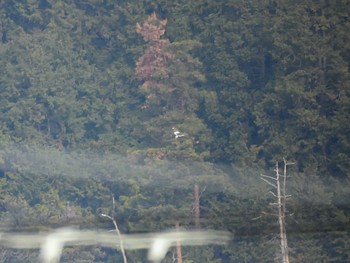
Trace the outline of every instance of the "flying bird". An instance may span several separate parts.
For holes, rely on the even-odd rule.
[[[40,259],[42,263],[59,263],[64,246],[98,245],[107,247],[120,248],[120,241],[116,234],[112,232],[90,231],[79,230],[69,227],[57,229],[47,233],[29,234],[7,233],[0,233],[0,245],[20,249],[31,249],[40,248]],[[122,235],[120,236],[124,246],[124,249],[129,250],[148,249],[148,261],[155,263],[160,263],[171,247],[176,246],[176,242],[180,242],[182,246],[199,246],[213,244],[222,245],[226,244],[230,240],[230,236],[228,232],[208,230],[203,231],[171,231],[155,233]]]
[[[173,126],[172,130],[173,128],[173,132],[174,134],[176,139],[182,137],[186,136],[183,134],[175,128]]]

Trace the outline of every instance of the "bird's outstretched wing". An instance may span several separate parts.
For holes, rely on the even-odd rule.
[[[59,262],[60,257],[64,246],[80,246],[97,245],[106,247],[119,248],[122,240],[124,249],[129,250],[148,249],[148,259],[152,262],[160,262],[165,256],[170,247],[176,246],[176,242],[180,242],[182,246],[197,246],[213,244],[224,245],[230,240],[230,234],[227,232],[208,230],[198,231],[172,231],[144,234],[137,234],[123,235],[119,238],[114,232],[107,232],[79,230],[67,227],[68,228],[61,228],[51,232],[34,234],[24,233],[0,233],[0,244],[3,246],[20,249],[31,249],[40,248],[40,257],[43,263]]]

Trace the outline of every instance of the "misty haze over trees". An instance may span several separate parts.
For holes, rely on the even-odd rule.
[[[2,0],[0,4],[0,213],[2,232],[34,232],[70,225],[86,229],[114,229],[112,221],[98,215],[114,215],[122,234],[151,232],[175,228],[176,223],[186,229],[210,229],[231,231],[233,237],[228,246],[182,247],[182,262],[282,262],[277,211],[271,204],[276,202],[269,185],[263,182],[260,175],[274,176],[276,162],[282,165],[284,160],[295,163],[288,167],[286,189],[285,226],[287,233],[290,262],[350,262],[350,190],[349,186],[350,172],[350,2],[345,0],[327,1],[217,0],[176,1],[48,0]],[[65,247],[61,262],[123,262],[122,251],[104,247]],[[0,247],[0,262],[37,262],[39,250],[19,250]],[[146,251],[126,251],[128,262],[146,262]],[[177,248],[172,248],[163,262],[174,262]],[[112,196],[116,203],[112,212]]]

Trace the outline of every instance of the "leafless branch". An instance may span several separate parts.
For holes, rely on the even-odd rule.
[[[274,184],[263,178],[259,178],[268,184],[275,188],[276,188],[278,187]]]
[[[116,220],[114,215],[115,213],[116,204],[115,206],[115,199],[113,195],[112,197],[112,205],[113,209],[112,212],[112,216],[111,216],[104,214],[100,214],[100,216],[105,217],[111,220],[112,221],[114,226],[117,233],[118,238],[120,243],[120,248],[123,258],[123,262],[126,263],[127,263],[127,260],[125,251],[123,242],[119,228]]]

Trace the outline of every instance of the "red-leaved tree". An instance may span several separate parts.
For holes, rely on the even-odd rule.
[[[164,28],[167,23],[167,19],[163,20],[158,19],[155,13],[152,13],[142,25],[137,22],[136,30],[148,44],[148,46],[144,53],[136,62],[136,75],[139,80],[144,81],[140,89],[146,94],[148,101],[159,99],[159,93],[171,92],[172,88],[164,84],[165,80],[169,78],[169,69],[167,66],[168,61],[174,58],[174,55],[170,52],[166,50],[166,46],[170,44],[169,40],[162,38],[165,32]]]
[[[204,75],[200,73],[201,63],[198,59],[192,57],[191,52],[195,48],[200,46],[200,43],[194,40],[184,40],[171,43],[168,39],[164,38],[165,28],[167,20],[159,20],[154,12],[141,24],[137,23],[136,30],[143,38],[147,43],[147,47],[144,53],[136,62],[136,76],[142,83],[140,89],[145,95],[147,99],[144,109],[150,106],[161,106],[158,110],[163,113],[170,110],[192,112],[196,109],[197,101],[197,96],[195,86],[200,82],[204,80]]]

